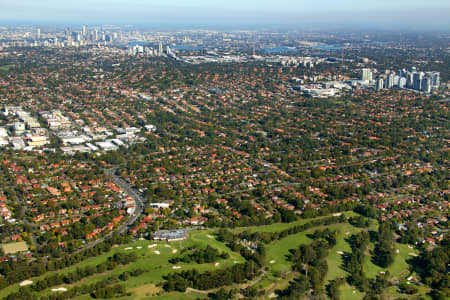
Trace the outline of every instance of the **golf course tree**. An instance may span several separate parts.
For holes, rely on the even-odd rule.
[[[112,238],[106,240],[91,248],[86,249],[75,254],[69,255],[67,254],[58,258],[50,258],[45,261],[41,260],[29,261],[22,259],[15,261],[11,261],[6,264],[0,264],[0,273],[2,276],[0,279],[0,286],[16,283],[31,277],[39,276],[49,271],[56,271],[71,266],[88,258],[100,255],[111,250],[112,245],[125,243],[131,240],[129,235],[122,236],[118,234],[114,234]],[[113,263],[123,264],[130,258],[127,256],[118,255],[113,259]]]
[[[449,282],[450,282],[449,272],[450,256],[450,243],[448,235],[439,245],[430,251],[424,249],[420,257],[416,262],[417,270],[421,273],[424,283],[432,287],[437,295],[441,294],[448,297],[450,294]]]
[[[332,280],[327,286],[327,292],[329,297],[333,300],[337,300],[341,299],[340,287],[346,283],[345,278],[337,278],[336,280]]]
[[[163,284],[163,288],[167,291],[177,291],[184,292],[189,287],[201,290],[207,290],[224,286],[228,286],[237,283],[242,283],[253,278],[258,273],[258,266],[252,260],[243,264],[236,264],[231,267],[217,270],[209,271],[202,273],[195,269],[176,273],[171,273],[166,276],[166,280]]]
[[[394,242],[394,224],[391,222],[384,222],[380,224],[378,231],[377,240],[375,244],[374,255],[373,259],[375,264],[379,265],[381,267],[385,268],[389,266],[393,263],[395,255]]]
[[[200,264],[205,263],[209,263],[214,262],[220,259],[227,259],[230,255],[226,252],[220,252],[216,249],[208,245],[205,249],[197,249],[190,253],[184,255],[180,257],[176,257],[169,260],[170,263],[175,264],[179,262],[188,263],[195,261],[195,262]]]
[[[365,283],[365,279],[363,269],[363,261],[365,257],[365,252],[368,246],[370,241],[370,237],[367,231],[361,231],[361,232],[350,237],[349,241],[352,251],[350,255],[345,257],[344,264],[346,269],[349,273],[348,281],[350,284],[362,289]]]
[[[299,272],[300,276],[293,280],[285,290],[277,290],[276,292],[281,299],[296,299],[304,297],[311,289],[314,295],[323,295],[323,286],[325,277],[328,271],[328,266],[326,260],[328,254],[328,250],[336,244],[336,232],[328,229],[321,231],[315,231],[313,235],[314,240],[310,245],[304,244],[300,245],[299,248],[291,250],[290,260],[294,263],[292,267],[293,271]]]
[[[201,273],[196,269],[175,273],[171,273],[166,276],[163,285],[164,290],[169,291],[179,291],[184,292],[189,287],[201,290],[207,290],[225,286],[229,286],[236,283],[242,283],[252,279],[259,274],[261,269],[264,265],[265,257],[265,251],[263,245],[258,244],[255,248],[251,250],[246,247],[242,248],[240,252],[242,256],[246,259],[246,263],[239,263],[227,268],[208,271]],[[214,250],[206,250],[212,253]]]

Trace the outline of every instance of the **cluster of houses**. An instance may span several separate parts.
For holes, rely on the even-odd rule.
[[[12,218],[12,214],[10,209],[8,207],[6,201],[7,199],[5,195],[1,194],[0,195],[0,216],[2,219],[11,223],[14,223],[15,221],[16,220]]]
[[[4,159],[3,163],[14,178],[17,188],[22,190],[26,198],[24,203],[25,215],[39,226],[39,230],[43,233],[50,231],[64,237],[63,242],[68,242],[67,237],[74,224],[84,220],[83,224],[88,224],[91,218],[103,217],[110,221],[104,226],[97,228],[86,236],[87,240],[94,238],[102,232],[112,229],[123,220],[126,216],[134,211],[135,203],[131,197],[126,196],[122,189],[101,174],[92,179],[85,179],[86,174],[94,171],[93,165],[83,163],[71,160],[63,161],[59,163],[51,163],[44,160],[38,154],[35,158],[28,161],[16,162]],[[0,201],[1,209],[8,221],[7,214],[11,219],[11,213],[7,206],[6,197],[2,196]],[[69,174],[65,171],[71,168],[76,168],[80,174]],[[78,207],[64,208],[67,202],[74,203]]]

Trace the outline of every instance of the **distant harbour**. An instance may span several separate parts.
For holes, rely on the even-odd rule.
[[[300,50],[300,49],[292,47],[263,47],[261,49],[270,54],[274,53],[278,53],[295,52]],[[343,47],[335,45],[310,45],[306,47],[321,50],[339,50],[343,48]]]

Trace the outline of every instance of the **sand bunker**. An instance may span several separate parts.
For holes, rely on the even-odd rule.
[[[171,251],[173,252],[171,253],[175,253],[173,254],[177,253],[177,249],[175,249]]]
[[[153,248],[157,246],[157,244],[151,244],[153,245],[148,245],[148,248]]]
[[[26,280],[24,281],[23,281],[18,285],[23,286],[25,286],[30,285],[34,282],[30,280]]]
[[[338,251],[335,253],[342,255],[345,253],[342,251]]]
[[[155,254],[160,255],[160,251],[153,251]]]
[[[415,257],[419,256],[415,253],[409,252],[411,253],[407,253],[411,256]]]
[[[141,246],[137,246],[136,249],[142,249],[142,247]]]
[[[173,266],[172,269],[180,269],[182,267],[180,266]]]
[[[270,264],[274,264],[276,261],[275,260],[271,260],[270,263]]]
[[[134,248],[132,247],[126,247],[128,248],[124,248],[124,250],[132,250]]]
[[[67,290],[67,288],[63,287],[61,287],[59,288],[50,289],[54,292],[66,292]]]

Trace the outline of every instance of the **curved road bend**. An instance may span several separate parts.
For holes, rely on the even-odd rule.
[[[134,188],[116,174],[117,168],[105,170],[105,174],[111,177],[112,181],[125,191],[128,196],[132,197],[135,203],[135,210],[133,214],[121,225],[117,229],[113,230],[104,236],[94,241],[87,243],[79,250],[83,250],[87,248],[93,247],[104,241],[106,239],[111,237],[116,232],[122,234],[126,232],[129,226],[135,222],[144,212],[144,198],[141,193]]]

